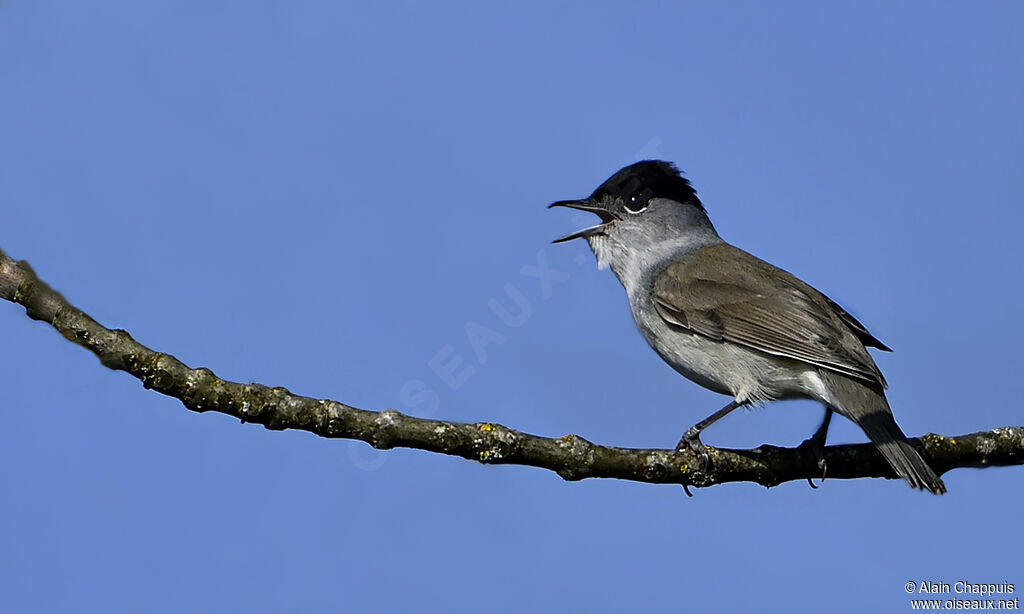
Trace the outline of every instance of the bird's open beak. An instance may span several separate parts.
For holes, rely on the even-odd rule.
[[[577,231],[558,238],[552,241],[552,243],[559,243],[568,241],[579,238],[583,238],[602,234],[607,225],[618,218],[602,205],[588,198],[579,200],[565,200],[552,203],[548,208],[559,207],[566,207],[591,212],[596,214],[602,219],[600,224]]]

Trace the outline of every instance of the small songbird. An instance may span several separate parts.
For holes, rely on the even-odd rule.
[[[601,223],[556,239],[555,243],[585,237],[602,268],[610,267],[625,289],[637,328],[658,355],[682,375],[708,389],[734,398],[728,405],[688,429],[678,445],[695,451],[707,466],[711,459],[700,439],[701,431],[739,406],[786,399],[813,399],[825,405],[825,418],[810,440],[825,470],[822,452],[833,411],[857,423],[896,472],[912,487],[940,494],[946,491],[943,482],[912,446],[895,421],[884,392],[887,383],[865,346],[891,351],[841,306],[793,275],[725,242],[717,233],[693,187],[671,163],[648,159],[620,169],[585,199],[560,201],[550,204],[597,213]]]

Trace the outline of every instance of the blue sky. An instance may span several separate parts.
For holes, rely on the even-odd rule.
[[[1024,7],[1018,3],[607,3],[428,6],[421,4],[103,2],[96,4],[9,0],[0,5],[0,246],[101,322],[225,378],[285,386],[297,393],[452,420],[491,421],[551,437],[572,432],[609,446],[664,447],[726,400],[677,376],[635,332],[622,289],[581,244],[549,245],[582,220],[545,204],[586,194],[615,170],[644,156],[673,160],[688,173],[724,238],[798,275],[839,301],[896,352],[877,355],[898,421],[908,434],[959,434],[1024,423],[1015,394],[1022,369],[1021,170],[1024,165]],[[677,487],[606,481],[566,482],[538,468],[485,466],[415,450],[375,451],[364,444],[268,430],[219,415],[196,415],[98,361],[13,305],[0,303],[0,490],[0,610],[41,612],[595,611],[641,610],[906,611],[906,581],[1024,582],[1020,558],[1022,469],[953,470],[944,477],[950,493],[940,499],[887,480],[827,481],[817,491],[798,481],[770,489],[746,483],[699,490],[691,500]],[[705,432],[707,444],[733,447],[797,444],[814,431],[821,409],[792,401],[732,415]],[[529,305],[528,315],[510,325],[495,314],[491,301],[511,307],[516,294]],[[829,441],[863,441],[857,427],[838,419]],[[497,335],[480,355],[467,340],[467,328]],[[546,288],[528,271],[539,263],[562,274]],[[461,360],[457,387],[431,365]]]

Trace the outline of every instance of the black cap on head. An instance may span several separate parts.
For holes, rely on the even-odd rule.
[[[670,213],[675,211],[692,224],[705,225],[714,232],[706,215],[706,211],[689,181],[682,177],[676,166],[669,162],[657,160],[644,160],[622,168],[605,181],[586,198],[553,202],[549,207],[566,207],[591,212],[601,217],[601,224],[566,235],[553,242],[557,243],[577,238],[604,235],[616,222],[640,215],[648,208],[652,199],[664,199],[679,203],[679,209],[672,207],[663,210]]]
[[[651,198],[663,198],[694,205],[704,211],[703,206],[690,182],[681,175],[677,167],[670,162],[658,160],[644,160],[625,167],[618,171],[596,189],[590,198],[597,201],[606,196],[620,197],[625,203],[631,203],[629,208],[645,207]]]

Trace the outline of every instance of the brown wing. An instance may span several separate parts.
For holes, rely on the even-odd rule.
[[[653,299],[660,316],[670,324],[715,340],[732,342],[766,353],[802,361],[885,387],[886,382],[854,329],[850,327],[831,301],[819,292],[790,274],[730,245],[722,244],[700,249],[700,258],[686,257],[667,268],[655,281]]]
[[[866,347],[874,347],[886,352],[892,352],[892,349],[887,346],[868,331],[865,326],[834,301],[826,295],[820,294],[830,306]]]

